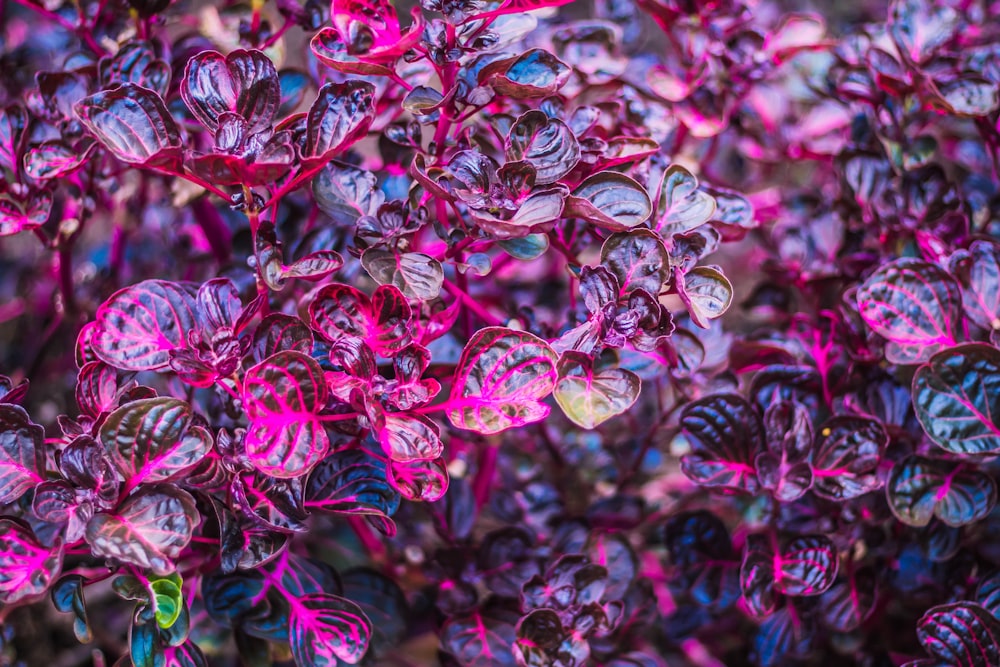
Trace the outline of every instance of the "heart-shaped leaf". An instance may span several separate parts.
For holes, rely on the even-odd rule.
[[[856,497],[877,489],[881,484],[876,474],[883,450],[888,444],[889,438],[883,426],[875,420],[850,416],[838,416],[827,421],[817,430],[812,461],[814,481],[813,490],[816,494],[831,500],[842,501]]]
[[[951,348],[935,354],[927,364],[918,369],[913,381],[913,403],[917,417],[926,433],[938,446],[957,454],[980,454],[1000,451],[1000,385],[1000,351],[989,345],[973,343]]]
[[[378,355],[391,357],[411,343],[410,327],[411,308],[400,290],[393,285],[383,285],[376,289],[371,298],[356,288],[341,284],[330,284],[321,289],[309,306],[309,313],[312,325],[329,340],[334,342],[346,337],[363,339]]]
[[[95,514],[87,526],[85,538],[96,556],[110,558],[152,570],[155,574],[163,576],[175,570],[173,561],[190,541],[194,529],[200,521],[200,515],[190,494],[174,486],[160,483],[144,486],[123,501],[114,511]]]
[[[8,403],[0,403],[0,503],[8,503],[20,497],[35,485],[43,482],[45,471],[44,428],[32,422],[27,412],[19,406]]]
[[[655,228],[664,238],[689,231],[709,221],[716,212],[716,201],[711,195],[698,189],[698,181],[687,169],[679,165],[671,165],[663,174],[656,197]]]
[[[109,458],[129,484],[162,481],[200,462],[212,446],[212,436],[205,428],[198,426],[191,427],[193,413],[186,402],[166,396],[133,401],[112,412],[101,427],[99,437]]]
[[[214,133],[220,126],[220,117],[228,113],[235,113],[248,123],[247,134],[269,129],[274,121],[280,101],[280,83],[274,64],[262,51],[237,49],[226,56],[214,51],[205,51],[195,56],[188,61],[180,87],[181,96],[192,113],[204,126]]]
[[[604,243],[601,250],[601,264],[617,277],[621,293],[626,294],[635,289],[642,289],[653,295],[658,295],[670,276],[670,265],[669,256],[663,242],[658,235],[648,229],[637,229],[626,232],[612,234]]]
[[[960,526],[978,521],[986,517],[996,504],[997,492],[996,484],[988,474],[966,464],[911,456],[894,465],[886,484],[886,493],[889,505],[894,514],[900,521],[913,526],[926,526],[934,516],[949,526]]]
[[[423,416],[403,413],[392,413],[384,415],[384,424],[379,422],[378,437],[384,452],[393,461],[401,463],[423,460],[430,460],[438,458],[444,449],[440,439],[438,427],[434,422]]]
[[[856,295],[860,315],[875,332],[889,341],[885,351],[886,359],[892,363],[905,364],[922,363],[943,348],[954,345],[956,341],[954,329],[960,318],[961,293],[955,280],[938,266],[911,258],[901,258],[881,267],[862,284]]]
[[[90,133],[117,158],[125,162],[139,164],[160,164],[169,162],[179,156],[181,143],[179,130],[163,101],[157,93],[133,83],[125,83],[118,87],[85,98],[75,105],[75,113]]]
[[[555,182],[568,174],[578,164],[581,154],[580,146],[572,130],[560,119],[551,119],[540,110],[530,110],[521,115],[511,127],[505,145],[507,161],[526,161],[536,169],[536,184],[543,185]]]
[[[648,219],[652,211],[652,205],[648,193],[638,182],[623,174],[611,171],[604,171],[593,174],[581,183],[565,201],[564,213],[565,217],[578,217],[599,226],[613,231],[623,231],[641,224]]]
[[[681,427],[691,442],[691,453],[684,456],[681,462],[682,471],[691,479],[704,486],[716,486],[746,491],[752,493],[759,487],[753,462],[755,456],[764,448],[764,432],[760,417],[751,405],[740,396],[733,394],[721,394],[700,399],[687,405],[680,419]]]
[[[777,593],[793,596],[813,596],[820,595],[829,589],[835,581],[839,564],[836,548],[828,538],[817,535],[808,535],[795,538],[778,551],[765,535],[756,534],[748,537],[740,578],[744,598],[753,614],[763,617],[775,608]]]
[[[443,286],[444,272],[440,262],[425,254],[413,252],[402,253],[378,248],[369,248],[362,257],[362,264],[368,273],[381,285],[394,284],[406,297],[427,301],[437,298]]]
[[[418,460],[407,462],[401,462],[391,461],[388,469],[390,482],[403,497],[412,501],[435,502],[444,496],[449,486],[449,477],[446,464],[442,458],[431,460]]]
[[[934,663],[956,667],[991,667],[1000,663],[1000,622],[981,606],[972,602],[963,601],[934,607],[924,614],[917,626],[917,635],[925,650],[940,662]]]
[[[594,361],[590,356],[574,351],[566,351],[557,364],[558,378],[553,393],[556,400],[566,416],[574,423],[586,429],[593,429],[607,420],[624,412],[636,402],[641,386],[641,379],[630,371],[618,368],[604,369],[594,372]]]
[[[10,519],[4,518],[0,520],[0,602],[6,605],[12,605],[22,600],[41,595],[58,576],[62,566],[63,550],[59,548],[51,549],[41,546],[29,529]]]
[[[327,402],[328,390],[322,370],[316,361],[302,352],[290,350],[276,353],[248,370],[244,378],[244,402],[249,423],[245,443],[247,454],[255,467],[262,472],[280,478],[297,477],[308,473],[326,454],[331,444],[318,414]]]
[[[367,652],[373,629],[370,621],[361,609],[352,602],[328,593],[312,593],[291,601],[289,641],[296,663],[301,667],[336,667],[341,661],[351,664],[359,663]]]
[[[327,162],[337,154],[343,151],[366,133],[375,116],[375,89],[372,84],[358,80],[349,80],[343,83],[328,83],[319,90],[317,98],[310,109],[307,117],[305,157],[310,162]]]
[[[458,363],[447,410],[448,419],[455,427],[473,430],[485,435],[545,419],[551,409],[541,401],[552,392],[557,378],[556,367],[557,355],[546,342],[529,333],[498,327],[480,329],[466,345]]]
[[[677,281],[677,290],[678,294],[687,307],[692,320],[697,325],[703,328],[708,328],[711,320],[722,316],[728,309],[732,302],[734,288],[719,267],[705,267],[696,267],[685,274],[682,281]]]
[[[94,330],[90,340],[93,352],[99,359],[118,369],[133,371],[154,370],[166,367],[169,363],[171,350],[184,348],[187,343],[187,332],[196,329],[195,285],[148,279],[114,293],[96,312]]]

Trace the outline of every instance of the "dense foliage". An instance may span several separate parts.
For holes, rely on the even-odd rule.
[[[423,0],[408,13],[384,0],[200,3],[187,0],[9,0],[0,6],[0,611],[3,664],[91,664],[61,630],[94,647],[93,664],[144,667],[371,665],[681,667],[820,665],[997,667],[1000,663],[1000,510],[996,510],[1000,418],[1000,4],[992,0],[898,0],[841,17],[796,13],[775,2],[656,0]]]

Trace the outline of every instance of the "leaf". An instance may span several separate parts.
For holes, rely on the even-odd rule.
[[[728,309],[732,302],[733,294],[733,287],[721,270],[716,267],[696,267],[683,275],[683,287],[678,286],[678,294],[687,307],[692,320],[697,325],[703,328],[708,328],[711,320],[722,316]]]
[[[623,174],[611,171],[603,171],[591,175],[579,185],[565,201],[564,217],[579,217],[600,227],[615,231],[623,231],[641,224],[648,219],[652,211],[652,205],[648,193],[638,182]]]
[[[812,636],[808,624],[796,615],[792,607],[786,607],[777,611],[762,622],[753,640],[753,656],[758,667],[780,667],[797,658],[808,655]]]
[[[144,486],[123,501],[114,511],[97,513],[87,525],[86,540],[97,557],[111,558],[143,568],[148,568],[158,575],[166,575],[174,570],[173,559],[177,558],[188,544],[201,517],[190,494],[174,486],[160,483]]]
[[[25,171],[33,178],[40,180],[46,180],[70,174],[90,157],[93,147],[97,145],[92,143],[84,150],[74,150],[61,140],[49,140],[31,149],[25,156],[24,161]]]
[[[74,108],[76,115],[91,134],[116,157],[124,162],[138,164],[160,164],[178,158],[181,142],[179,130],[163,101],[157,93],[133,83],[125,83],[118,87],[92,95],[78,102]]]
[[[436,424],[422,415],[397,413],[385,414],[384,423],[378,426],[378,436],[384,453],[394,462],[405,463],[416,461],[437,459],[442,453],[443,447]]]
[[[574,423],[586,429],[593,429],[609,419],[623,413],[634,404],[639,395],[641,384],[639,377],[630,371],[618,368],[610,368],[594,372],[594,360],[587,355],[572,350],[563,353],[557,365],[558,378],[553,391],[554,397],[566,416]]]
[[[1000,385],[1000,351],[986,344],[972,343],[954,347],[935,354],[926,365],[919,368],[913,379],[913,404],[917,418],[930,439],[939,446],[955,454],[982,454],[1000,451]]]
[[[978,76],[964,76],[939,85],[938,90],[944,103],[952,113],[960,117],[980,117],[989,115],[1000,106],[1000,88],[997,84],[984,77]]]
[[[377,179],[373,173],[348,164],[332,160],[313,180],[312,189],[317,206],[338,225],[353,226],[362,216],[376,216],[379,208],[385,201],[385,195],[378,186]]]
[[[114,409],[117,399],[117,371],[101,361],[94,361],[83,365],[78,373],[75,394],[77,403],[82,413],[95,418]]]
[[[487,435],[501,432],[510,428],[539,421],[549,415],[550,407],[541,402],[553,391],[557,378],[556,367],[557,356],[548,343],[531,334],[500,327],[490,327],[479,330],[466,345],[458,363],[451,394],[447,407],[447,416],[453,426],[474,431]]]
[[[381,285],[393,284],[408,298],[428,301],[439,297],[444,281],[444,273],[441,263],[435,259],[423,253],[390,251],[378,248],[370,248],[362,255],[362,264],[367,272]]]
[[[440,633],[442,646],[448,652],[464,667],[514,667],[516,663],[511,647],[515,640],[515,631],[512,625],[484,616],[477,610],[449,618],[442,628]]]
[[[328,393],[322,370],[317,362],[304,353],[292,350],[276,353],[248,370],[244,378],[244,395],[245,409],[250,423],[246,437],[246,451],[251,463],[261,472],[280,478],[298,477],[307,473],[325,456],[330,446],[329,438],[317,413],[326,405]]]
[[[916,65],[924,62],[939,48],[951,40],[960,24],[960,18],[956,11],[947,5],[928,4],[918,0],[894,0],[890,7],[889,18],[889,31],[900,52]]]
[[[816,432],[812,463],[814,481],[812,490],[819,496],[836,501],[848,500],[878,489],[881,484],[877,475],[882,452],[889,442],[889,438],[883,426],[874,420],[850,416],[839,416],[826,421]]]
[[[99,438],[109,458],[128,483],[134,486],[139,483],[162,481],[200,462],[212,447],[212,435],[203,427],[191,426],[194,415],[186,402],[166,396],[133,401],[112,412],[101,427]]]
[[[967,253],[958,258],[953,256],[950,269],[960,282],[963,308],[967,317],[977,325],[988,330],[1000,330],[1000,247],[989,241],[976,240],[972,243]]]
[[[152,578],[149,582],[149,587],[152,593],[153,604],[157,625],[162,629],[171,628],[177,621],[181,614],[184,603],[182,587],[183,582],[179,573],[175,572],[165,577]]]
[[[362,339],[378,354],[385,357],[391,357],[411,343],[409,326],[412,315],[410,306],[399,289],[391,285],[383,285],[376,289],[371,298],[356,288],[341,284],[330,284],[321,289],[308,307],[311,324],[330,341],[335,342],[345,337]]]
[[[670,267],[669,256],[663,242],[658,235],[648,229],[637,229],[626,232],[612,234],[604,243],[601,250],[601,263],[617,277],[622,294],[627,294],[635,289],[643,289],[653,295],[657,295],[670,277]]]
[[[266,581],[258,570],[250,570],[245,573],[226,575],[212,574],[204,577],[201,589],[206,611],[210,618],[220,625],[236,629],[251,636],[272,641],[287,642],[289,638],[289,601],[279,588]]]
[[[923,363],[943,348],[953,346],[957,342],[952,329],[959,320],[961,299],[959,287],[953,278],[936,265],[910,258],[900,258],[877,270],[859,288],[856,296],[860,315],[875,332],[889,341],[885,351],[886,359],[892,363],[902,364]]]
[[[349,80],[343,83],[328,83],[321,88],[307,115],[306,142],[304,157],[309,162],[326,162],[366,134],[375,116],[375,87],[366,81]]]
[[[754,456],[764,447],[764,432],[760,418],[751,405],[738,395],[724,394],[707,397],[688,404],[681,415],[681,427],[691,440],[691,453],[684,456],[680,462],[683,473],[696,482],[706,486],[717,486],[754,493],[759,488],[753,463]]]
[[[304,489],[304,508],[314,511],[362,515],[374,518],[373,524],[389,536],[395,534],[395,524],[389,519],[400,506],[400,496],[388,480],[386,464],[361,449],[349,449],[336,452],[327,457],[314,468]]]
[[[390,461],[388,472],[388,478],[391,483],[404,498],[413,501],[434,502],[443,497],[447,491],[449,484],[449,479],[447,467],[443,459],[439,458],[432,460],[420,460],[405,462]]]
[[[828,538],[816,535],[801,536],[793,539],[779,551],[775,550],[764,535],[756,534],[748,537],[740,577],[741,590],[752,613],[757,616],[767,616],[776,606],[776,593],[792,596],[813,596],[820,595],[829,589],[835,581],[839,564],[836,548]]]
[[[505,143],[505,152],[508,161],[526,161],[536,169],[536,184],[541,185],[553,183],[570,173],[579,161],[581,154],[580,146],[574,134],[562,120],[546,116],[544,112],[537,110],[529,110],[520,116],[511,127]]]
[[[326,593],[313,593],[291,601],[289,640],[296,663],[299,667],[336,667],[341,661],[351,664],[359,663],[367,651],[373,629],[370,621],[356,604],[342,598]]]
[[[915,456],[910,456],[894,465],[886,484],[886,493],[890,509],[899,520],[911,526],[927,526],[934,515],[949,526],[961,526],[981,520],[986,517],[996,504],[997,496],[996,484],[988,474],[962,463],[954,463]]]
[[[555,92],[567,82],[572,72],[571,68],[550,53],[541,49],[532,49],[510,61],[502,60],[502,73],[495,74],[487,83],[500,95],[520,99],[543,97]],[[488,74],[494,72],[494,68],[487,68],[483,71]],[[480,82],[484,83],[482,76],[480,73]]]
[[[280,82],[274,64],[262,51],[238,49],[225,56],[215,51],[203,51],[189,60],[186,66],[180,87],[181,96],[193,115],[208,129],[214,133],[219,129],[221,116],[228,113],[236,113],[248,123],[247,135],[269,129],[275,119],[280,101]]]
[[[252,348],[254,361],[259,362],[279,352],[286,351],[297,351],[307,355],[312,351],[314,343],[312,331],[301,319],[281,313],[272,313],[265,318],[256,329]]]
[[[711,220],[716,211],[716,201],[711,195],[698,189],[698,181],[685,167],[674,164],[664,171],[656,197],[656,210],[654,216],[655,222],[654,229],[665,237],[683,233],[694,229]]]
[[[115,293],[98,308],[95,318],[95,328],[90,341],[94,354],[101,360],[115,368],[132,371],[157,370],[169,365],[171,351],[184,348],[187,343],[187,332],[194,330],[196,325],[195,285],[157,280],[147,280],[125,288]]]
[[[933,607],[924,614],[917,626],[917,635],[925,650],[943,664],[958,667],[989,667],[1000,664],[1000,622],[979,605],[968,601],[964,601]]]
[[[530,234],[525,237],[501,240],[496,244],[500,247],[508,254],[516,259],[524,261],[529,261],[539,257],[546,252],[549,247],[549,242],[547,234]]]
[[[44,479],[46,466],[44,444],[45,433],[42,427],[32,422],[27,412],[19,406],[8,403],[0,403],[0,503],[9,503],[19,498]]]
[[[2,518],[0,522],[0,604],[9,605],[43,594],[58,575],[62,566],[63,548],[48,549],[40,545],[30,530],[10,519]]]
[[[26,201],[21,201],[6,194],[0,194],[0,237],[12,235],[25,231],[33,230],[45,224],[48,220],[51,212],[53,201],[52,193],[45,191],[39,191],[34,194]]]
[[[706,509],[677,514],[669,519],[663,529],[663,540],[669,555],[669,563],[675,570],[675,575],[670,585],[686,592],[700,605],[721,609],[731,606],[740,595],[739,580],[740,562],[736,556],[729,533],[721,520]]]
[[[74,633],[78,641],[82,643],[88,643],[93,640],[93,633],[88,620],[84,595],[84,586],[85,578],[80,575],[67,575],[59,579],[51,591],[53,606],[60,612],[74,614],[73,625]]]
[[[851,573],[848,577],[839,579],[820,599],[823,620],[826,625],[837,632],[853,632],[864,623],[874,610],[878,586],[878,582],[872,571],[867,569]]]

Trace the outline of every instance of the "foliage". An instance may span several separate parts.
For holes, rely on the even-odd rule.
[[[1000,511],[997,507],[1000,408],[1000,5],[990,0],[897,0],[846,20],[782,12],[778,2],[423,0],[407,15],[385,0],[225,3],[13,0],[1,5],[0,168],[0,619],[13,622],[47,596],[81,642],[92,642],[106,664],[149,666],[259,665],[650,666],[861,664],[989,667],[1000,661]],[[3,638],[5,652],[33,650],[18,632]]]

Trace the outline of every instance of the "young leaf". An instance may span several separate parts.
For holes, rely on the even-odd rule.
[[[342,598],[326,593],[313,593],[291,600],[289,641],[296,664],[300,667],[336,667],[341,661],[351,664],[359,663],[367,651],[373,629],[370,621],[356,604]]]
[[[648,219],[652,211],[652,205],[648,193],[639,183],[627,176],[614,171],[604,171],[593,174],[581,183],[565,201],[564,217],[579,217],[600,227],[614,231],[624,231],[641,224]]]
[[[590,356],[571,350],[563,353],[557,365],[558,379],[553,391],[554,397],[566,416],[574,423],[586,429],[593,429],[609,419],[626,411],[637,400],[641,385],[640,377],[630,371],[618,368],[603,369],[595,373],[593,360]]]
[[[401,253],[377,248],[369,248],[362,256],[362,264],[367,272],[381,285],[394,285],[408,298],[428,301],[439,297],[443,285],[444,273],[441,263],[426,254],[414,252]]]
[[[551,409],[541,401],[552,392],[556,382],[556,354],[546,342],[529,333],[498,327],[490,327],[478,331],[466,345],[458,363],[446,415],[453,426],[476,431],[486,435],[545,419]]]
[[[151,90],[132,83],[125,83],[118,87],[97,93],[78,102],[74,107],[76,115],[91,134],[116,157],[125,162],[139,164],[165,163],[179,156],[181,143],[179,130],[160,96]]]
[[[412,501],[433,502],[438,500],[444,496],[449,486],[449,478],[446,464],[442,458],[430,460],[418,460],[407,462],[390,461],[388,469],[388,478],[390,482],[403,497]]]
[[[261,51],[237,49],[225,56],[215,51],[205,51],[195,56],[188,61],[180,87],[181,96],[192,113],[204,126],[214,133],[219,128],[221,116],[228,113],[236,113],[248,123],[247,134],[270,129],[276,115],[280,101],[280,85],[277,72],[271,60]]]
[[[986,517],[996,504],[997,496],[996,484],[988,474],[962,463],[957,464],[915,456],[910,456],[894,465],[886,484],[886,493],[890,509],[901,522],[914,526],[927,526],[934,515],[949,526],[960,526],[981,520]]]
[[[644,229],[636,229],[626,232],[611,234],[604,243],[601,250],[601,264],[608,269],[617,277],[621,292],[626,294],[635,289],[643,289],[653,295],[658,294],[670,277],[670,267],[669,256],[662,240],[654,232]]]
[[[918,420],[930,439],[945,450],[958,454],[982,454],[1000,451],[1000,385],[1000,351],[986,344],[972,343],[951,348],[935,354],[927,364],[919,368],[913,379],[913,403]]]
[[[691,453],[684,456],[681,461],[682,471],[691,479],[704,486],[718,486],[754,493],[759,486],[752,460],[764,446],[764,432],[760,418],[751,405],[738,395],[725,394],[707,397],[691,403],[685,408],[680,421],[682,428],[691,440]]]
[[[244,395],[245,407],[250,424],[246,437],[246,450],[252,464],[260,471],[278,478],[297,477],[306,474],[326,455],[330,445],[329,438],[317,413],[326,405],[328,393],[322,370],[316,361],[307,355],[297,351],[281,351],[269,357],[247,371],[244,380]]]
[[[42,482],[45,475],[44,428],[32,422],[26,411],[19,406],[8,403],[0,403],[0,503],[8,503],[17,499],[34,486]]]
[[[378,435],[383,451],[393,462],[404,463],[416,461],[437,459],[443,453],[443,444],[440,439],[437,424],[421,415],[398,413],[389,413],[384,416],[384,424],[379,424]]]
[[[160,483],[146,486],[127,498],[114,511],[95,514],[87,526],[86,539],[95,555],[114,559],[152,570],[157,575],[164,576],[175,570],[173,561],[189,542],[201,518],[191,495],[175,486]]]
[[[716,212],[716,201],[711,195],[698,189],[698,181],[687,169],[679,165],[671,165],[663,174],[656,197],[656,210],[654,216],[655,222],[654,229],[666,238],[692,230],[709,221]]]
[[[311,162],[327,162],[366,133],[375,116],[375,89],[372,84],[358,80],[349,80],[343,83],[328,83],[319,90],[317,98],[308,112],[304,157]]]
[[[101,360],[115,368],[132,371],[155,370],[166,367],[170,360],[170,351],[183,348],[187,345],[187,332],[194,330],[196,325],[195,285],[157,280],[147,280],[125,288],[115,293],[98,308],[95,318],[95,326],[90,342],[94,354]]]
[[[960,318],[961,293],[955,280],[936,265],[910,258],[902,258],[880,268],[861,285],[856,296],[860,315],[874,331],[889,340],[885,353],[888,361],[899,364],[924,363],[937,352],[956,343],[954,329]]]
[[[880,484],[877,473],[882,451],[888,444],[889,438],[882,425],[874,420],[850,416],[838,416],[827,421],[818,428],[815,440],[812,463],[814,481],[813,490],[816,494],[834,501],[842,501],[854,498],[879,488]]]
[[[63,552],[62,548],[50,549],[39,545],[31,531],[27,528],[9,518],[2,518],[0,522],[0,603],[10,605],[42,594],[57,577],[62,567]]]
[[[80,643],[89,643],[93,638],[93,633],[88,620],[85,600],[83,595],[85,578],[80,575],[67,575],[59,579],[51,591],[51,595],[54,607],[61,612],[74,614],[73,626],[75,636]]]
[[[175,572],[165,577],[152,578],[149,582],[157,625],[162,629],[169,629],[175,624],[181,615],[182,608],[185,604],[182,589],[183,582],[179,573]]]
[[[356,288],[341,284],[330,284],[321,289],[309,306],[310,320],[314,328],[332,342],[348,337],[363,339],[379,356],[391,357],[411,343],[409,324],[412,314],[410,306],[399,289],[391,285],[383,285],[376,289],[371,298]]]
[[[711,320],[722,316],[728,309],[732,302],[734,288],[718,267],[696,267],[683,275],[683,281],[677,281],[677,290],[678,294],[687,307],[692,320],[697,325],[703,328],[708,328]]]
[[[100,429],[100,438],[109,458],[129,484],[162,481],[200,462],[212,446],[212,435],[201,426],[191,427],[193,415],[189,404],[167,396],[129,402],[110,414]]]

